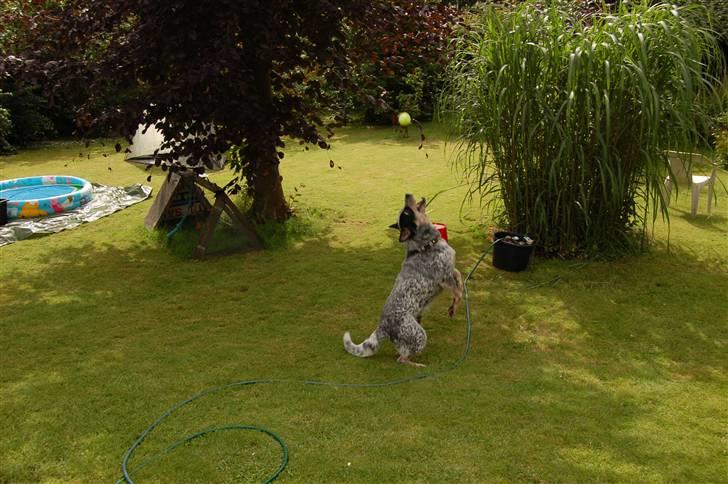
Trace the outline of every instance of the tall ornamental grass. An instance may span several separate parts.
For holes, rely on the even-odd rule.
[[[508,228],[536,237],[547,252],[565,255],[601,255],[643,246],[648,225],[667,212],[661,189],[669,166],[663,151],[673,149],[687,150],[704,142],[707,106],[712,101],[723,65],[712,33],[687,21],[684,10],[668,5],[631,4],[614,12],[579,20],[568,16],[555,6],[541,10],[529,2],[507,13],[489,9],[471,21],[455,42],[455,55],[449,70],[449,83],[441,100],[441,115],[457,132],[456,164],[470,183],[469,194],[500,215]]]

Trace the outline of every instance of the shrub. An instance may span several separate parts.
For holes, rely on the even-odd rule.
[[[717,158],[719,163],[724,169],[728,170],[728,110],[718,118],[717,125],[715,132],[715,145]]]
[[[704,106],[713,98],[715,79],[706,73],[705,61],[720,62],[713,36],[687,20],[682,11],[665,4],[649,6],[646,2],[618,8],[615,15],[592,15],[588,24],[559,10],[555,5],[542,12],[529,3],[502,13],[489,9],[458,37],[455,57],[450,68],[450,81],[442,101],[442,114],[457,129],[459,150],[456,162],[471,183],[470,196],[479,198],[503,217],[504,222],[510,229],[535,235],[548,253],[595,255],[643,246],[648,222],[668,213],[660,190],[669,166],[662,150],[697,146],[709,120]]]
[[[56,134],[55,124],[68,124],[68,120],[56,115],[60,113],[58,107],[51,116],[48,100],[39,94],[39,89],[35,92],[19,89],[10,76],[0,76],[0,109],[4,111],[9,122],[0,127],[0,155],[14,152],[11,144],[21,146]],[[20,0],[6,0],[0,3],[0,36],[0,69],[7,54],[14,54],[25,45],[25,37],[33,24],[33,15],[45,4],[58,3],[51,0],[43,2],[27,2]],[[51,118],[58,117],[57,121]]]
[[[14,154],[15,150],[12,145],[8,141],[8,136],[11,131],[12,127],[12,123],[10,119],[10,114],[8,110],[0,107],[0,155]]]
[[[702,27],[712,29],[717,37],[724,43],[728,43],[728,3],[724,0],[676,0],[673,2],[680,6],[689,5],[699,7],[690,10],[689,17],[692,21]]]
[[[31,142],[45,139],[55,136],[56,132],[53,121],[49,116],[46,99],[28,90],[20,90],[10,93],[3,93],[0,97],[0,106],[9,112],[13,127],[8,135],[8,141],[17,146],[24,146]]]
[[[452,30],[458,19],[458,11],[453,7],[432,1],[416,2],[409,0],[392,0],[375,5],[369,30],[351,29],[349,39],[349,53],[355,61],[352,75],[360,89],[354,94],[342,94],[348,101],[348,106],[366,122],[390,122],[391,111],[373,103],[372,99],[382,100],[388,108],[400,111],[407,111],[420,120],[432,119],[436,95],[441,90],[445,68],[448,62],[447,50]],[[388,22],[378,22],[376,17],[392,19]]]

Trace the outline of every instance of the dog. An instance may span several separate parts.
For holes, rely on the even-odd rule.
[[[398,362],[418,367],[426,366],[413,362],[410,358],[423,351],[427,341],[427,335],[421,324],[421,318],[424,311],[438,294],[446,288],[452,291],[453,298],[447,314],[452,318],[457,311],[463,295],[463,280],[461,274],[455,267],[455,252],[441,236],[426,216],[426,201],[423,197],[418,204],[412,194],[406,194],[404,207],[401,211],[398,222],[389,227],[399,229],[399,242],[404,243],[407,250],[406,256],[391,292],[384,306],[378,327],[362,344],[353,344],[349,331],[344,334],[343,341],[345,350],[354,356],[367,357],[374,355],[378,350],[382,341],[386,338],[392,341],[398,352]]]

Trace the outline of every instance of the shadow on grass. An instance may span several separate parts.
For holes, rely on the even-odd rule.
[[[543,373],[530,397],[544,403],[533,408],[533,416],[549,421],[564,442],[557,454],[567,476],[583,475],[592,480],[661,479],[667,476],[680,480],[718,479],[720,466],[717,458],[701,458],[694,443],[708,439],[718,446],[722,438],[719,431],[703,423],[706,416],[720,412],[720,399],[696,403],[693,396],[683,394],[682,384],[695,388],[705,385],[725,386],[728,369],[725,353],[728,346],[725,317],[728,312],[725,295],[728,291],[728,260],[720,257],[710,257],[673,245],[669,254],[659,247],[649,254],[608,263],[594,263],[572,271],[555,261],[543,262],[535,271],[547,281],[554,273],[560,277],[555,284],[531,289],[520,275],[505,275],[501,278],[503,290],[487,294],[497,307],[509,307],[513,344],[525,351],[536,353],[537,365]],[[684,468],[663,474],[644,465],[666,459],[686,463]],[[534,299],[548,302],[535,311],[530,302]],[[700,474],[699,468],[711,470],[708,474]]]
[[[725,227],[728,221],[728,217],[715,213],[717,207],[713,207],[713,213],[710,215],[698,212],[695,217],[689,211],[678,208],[671,209],[675,212],[678,213],[680,218],[692,226],[700,229],[704,229],[721,233],[728,233],[728,229],[721,227],[721,225]]]
[[[32,267],[7,271],[2,331],[13,344],[4,349],[0,418],[9,431],[2,439],[4,480],[38,480],[83,475],[115,479],[118,459],[142,429],[165,408],[200,389],[246,377],[318,378],[339,381],[383,381],[418,372],[395,364],[391,344],[371,360],[352,359],[341,350],[341,333],[350,328],[360,340],[372,330],[403,255],[399,248],[334,248],[329,233],[304,239],[285,250],[221,257],[208,261],[179,261],[143,240],[124,247],[98,243],[64,248]],[[726,383],[725,328],[714,308],[694,308],[691,301],[724,301],[728,281],[725,260],[706,264],[692,253],[675,247],[671,255],[661,251],[610,263],[593,263],[578,269],[557,261],[540,262],[532,270],[517,274],[498,272],[486,261],[470,283],[475,328],[472,352],[462,369],[428,385],[410,402],[407,390],[389,390],[381,401],[357,403],[345,395],[302,396],[315,404],[302,410],[316,423],[319,404],[355,410],[360,421],[343,424],[342,433],[315,445],[334,455],[360,424],[376,433],[366,436],[370,450],[389,445],[375,436],[391,416],[391,405],[411,405],[412,415],[397,415],[396,425],[433,427],[421,443],[405,436],[394,445],[444,455],[440,467],[464,465],[457,451],[463,432],[469,432],[468,449],[493,464],[453,476],[463,479],[558,480],[692,479],[713,475],[690,473],[719,464],[720,456],[708,457],[676,444],[701,429],[681,425],[686,416],[660,412],[661,400],[679,401],[674,393],[680,382]],[[463,348],[462,314],[452,323],[446,317],[447,296],[441,296],[423,322],[431,337],[422,360],[435,369],[453,361]],[[454,241],[464,275],[487,243],[472,237]],[[72,453],[91,448],[99,467],[89,470],[84,457]],[[640,433],[644,421],[664,433],[660,438]],[[426,462],[404,462],[397,472],[417,471]],[[318,479],[342,480],[344,476],[322,468]],[[530,288],[536,281],[559,276],[558,284]],[[667,459],[681,467],[663,474],[659,464]],[[249,406],[262,397],[252,391],[241,398]],[[32,466],[31,462],[57,462],[56,468]],[[298,454],[309,455],[304,445],[297,445]],[[256,421],[270,417],[264,407]],[[298,471],[309,463],[298,461]]]
[[[491,333],[482,344],[492,356],[481,368],[494,363],[504,368],[523,368],[512,373],[513,384],[521,388],[517,397],[500,405],[514,405],[515,415],[528,415],[515,425],[542,427],[552,433],[536,435],[533,446],[551,449],[552,465],[561,471],[544,477],[542,471],[529,472],[525,464],[516,478],[532,480],[562,478],[591,481],[656,479],[701,480],[719,479],[719,457],[704,458],[699,455],[720,446],[723,438],[717,428],[705,423],[706,417],[720,414],[721,398],[716,395],[699,403],[683,388],[707,385],[719,388],[726,384],[728,339],[725,316],[728,312],[728,259],[673,244],[669,254],[662,245],[641,256],[584,264],[539,259],[528,271],[516,274],[499,271],[488,265],[473,281],[476,345],[479,330]],[[646,463],[664,460],[685,463],[663,472]],[[473,254],[484,242],[468,242],[460,253]],[[694,443],[708,440],[713,445],[702,447]]]

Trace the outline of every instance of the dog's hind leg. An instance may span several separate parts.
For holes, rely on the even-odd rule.
[[[409,358],[400,355],[397,360],[397,362],[420,368],[422,368],[426,367],[426,365],[419,363],[414,362],[409,360]]]
[[[461,273],[457,269],[453,269],[451,275],[444,281],[443,285],[451,289],[453,296],[452,303],[448,309],[448,315],[452,318],[457,311],[463,296],[463,281]]]
[[[396,338],[393,338],[392,341],[398,350],[399,356],[397,361],[400,363],[418,367],[424,367],[425,365],[411,361],[410,358],[419,353],[425,348],[427,340],[427,335],[424,329],[412,315],[407,315],[402,323],[400,327]]]

